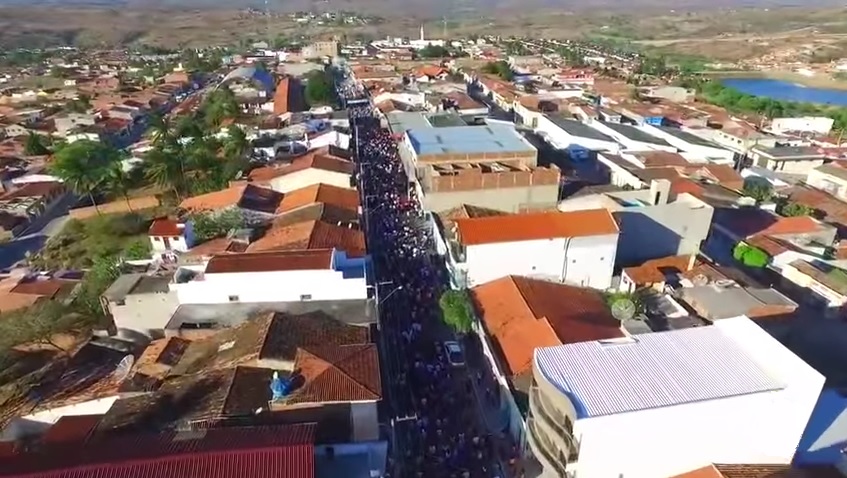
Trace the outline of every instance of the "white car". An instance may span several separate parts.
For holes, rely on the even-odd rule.
[[[465,365],[464,353],[461,346],[458,342],[454,341],[448,341],[443,343],[443,346],[447,355],[449,361],[452,366],[457,367]]]

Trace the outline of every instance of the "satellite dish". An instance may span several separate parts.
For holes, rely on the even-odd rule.
[[[706,275],[702,274],[699,274],[692,278],[692,283],[697,286],[703,286],[708,285],[709,281],[709,279]]]
[[[114,370],[113,375],[114,379],[120,382],[126,379],[130,372],[134,364],[134,360],[135,360],[133,355],[127,355],[121,359],[121,360]]]
[[[611,312],[613,316],[620,321],[630,320],[635,315],[636,309],[635,304],[630,300],[626,298],[620,298],[611,304]]]

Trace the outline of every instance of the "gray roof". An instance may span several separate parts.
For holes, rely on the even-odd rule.
[[[610,129],[623,136],[633,141],[663,146],[672,146],[664,140],[651,135],[641,130],[634,126],[608,122],[599,122],[601,123]]]
[[[776,290],[763,288],[723,287],[707,285],[680,289],[680,298],[689,303],[697,305],[697,309],[701,310],[705,318],[711,321],[731,318],[748,314],[752,309],[766,305],[789,306],[796,306],[797,304]]]
[[[172,278],[172,274],[163,276],[151,276],[146,274],[136,273],[126,274],[119,276],[102,295],[110,301],[115,301],[124,300],[127,296],[136,294],[159,293],[165,293],[169,291],[169,284]]]
[[[574,119],[566,118],[561,115],[556,115],[546,114],[545,116],[553,123],[564,131],[572,136],[595,140],[605,141],[614,143],[616,141],[612,138],[581,122]]]
[[[183,304],[178,307],[165,327],[166,330],[174,330],[187,327],[192,327],[199,324],[206,328],[218,329],[236,326],[258,313],[266,311],[285,312],[296,315],[319,311],[323,312],[339,321],[351,324],[366,324],[376,322],[376,314],[373,299],[357,299],[351,300],[284,302],[197,304]]]
[[[432,127],[425,115],[421,112],[392,111],[386,114],[388,120],[389,128],[395,134],[401,133],[411,129],[423,129]]]
[[[512,127],[500,125],[487,125],[485,126],[464,126],[418,129],[412,129],[406,132],[415,150],[418,155],[443,154],[469,154],[515,152],[532,152],[536,149],[529,143]]]
[[[679,139],[688,143],[699,146],[723,149],[720,145],[700,137],[677,128],[671,127],[659,126],[658,128],[662,131]]]
[[[779,146],[770,148],[760,147],[755,147],[753,151],[773,158],[786,160],[791,159],[821,159],[825,156],[816,147],[806,146]]]
[[[534,356],[537,369],[545,378],[573,401],[579,418],[586,418],[644,410],[782,389],[785,385],[764,371],[723,327],[711,326],[656,333],[606,341],[592,341],[537,349]],[[768,334],[752,324],[759,332],[744,332]],[[746,335],[736,340],[747,339]]]
[[[822,173],[831,175],[837,178],[847,181],[847,168],[836,166],[832,164],[825,164],[814,168],[818,171]]]

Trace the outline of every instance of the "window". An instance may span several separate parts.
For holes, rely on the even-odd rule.
[[[161,241],[160,237],[155,237],[152,239],[156,242],[160,242]]]
[[[125,300],[121,299],[122,300],[117,300],[115,301],[115,305],[120,306],[124,306],[125,304]]]
[[[312,299],[312,295],[310,294],[303,294],[305,295],[300,295],[300,300],[303,301],[307,301]]]
[[[238,302],[239,300],[239,296],[237,295],[229,295],[228,298],[230,302]]]
[[[171,238],[173,241],[177,241],[178,242],[181,238],[179,236],[175,236]]]

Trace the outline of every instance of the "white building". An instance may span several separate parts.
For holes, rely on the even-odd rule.
[[[614,154],[618,154],[621,148],[619,143],[613,138],[579,121],[557,114],[538,115],[537,125],[535,131],[543,137],[550,144],[557,149],[565,150],[575,157],[583,157],[589,152],[608,152]]]
[[[315,250],[274,251],[220,255],[214,256],[204,265],[180,267],[169,287],[178,294],[179,304],[206,304],[240,302],[276,302],[322,300],[364,299],[368,297],[368,287],[366,283],[364,258],[349,258],[341,250]]]
[[[711,463],[734,464],[790,464],[824,383],[825,378],[745,316],[723,320],[711,326],[536,349],[533,364],[534,385],[530,391],[530,410],[527,422],[529,449],[544,467],[546,476],[610,477],[651,478],[675,476]]]
[[[649,134],[639,127],[623,124],[594,120],[588,123],[591,127],[604,134],[612,138],[621,145],[621,150],[642,151],[659,151],[672,152],[676,153],[678,149],[668,142],[656,136]]]
[[[847,167],[843,166],[844,162],[838,161],[819,166],[811,170],[808,174],[806,181],[808,185],[826,192],[843,200],[847,200]]]
[[[154,254],[159,254],[172,251],[181,252],[186,252],[195,245],[195,237],[192,222],[188,221],[181,223],[175,220],[168,218],[159,218],[153,221],[148,231],[148,235],[151,243],[151,249]]]
[[[471,287],[509,275],[520,275],[535,277],[604,290],[610,287],[618,240],[618,227],[608,210],[596,209],[563,213],[553,212],[470,218],[456,220],[459,268],[466,276],[467,287]]]
[[[312,154],[305,157],[296,159],[288,166],[276,169],[264,168],[270,170],[268,176],[272,176],[267,182],[271,189],[279,192],[286,193],[311,186],[323,184],[340,188],[350,189],[352,184],[352,175],[355,168],[353,163],[330,155],[318,154]]]
[[[111,316],[116,330],[131,330],[153,337],[161,335],[165,325],[179,305],[178,294],[169,288],[172,277],[135,273],[120,275],[100,297],[101,305],[105,314]]]
[[[659,126],[645,125],[641,127],[647,132],[655,136],[664,140],[684,153],[683,156],[692,161],[702,160],[712,162],[710,163],[733,165],[735,152],[718,144],[695,135],[678,128]]]
[[[799,117],[777,118],[772,120],[770,129],[776,134],[795,133],[810,133],[824,135],[828,134],[831,130],[834,123],[834,119],[827,117],[810,117]]]

